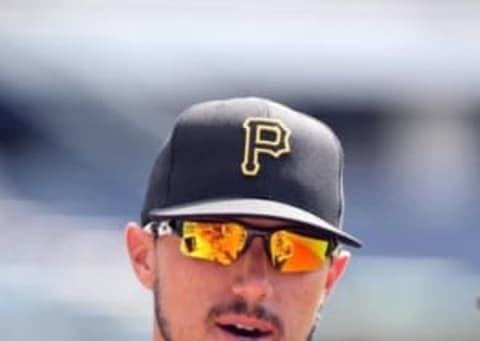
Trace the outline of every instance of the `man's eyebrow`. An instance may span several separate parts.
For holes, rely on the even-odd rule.
[[[284,220],[273,219],[260,217],[239,217],[234,219],[240,223],[248,224],[252,226],[264,227],[266,228],[287,227],[285,226],[293,227],[297,226],[300,227],[300,225]]]

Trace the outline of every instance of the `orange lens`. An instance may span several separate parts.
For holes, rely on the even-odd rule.
[[[244,248],[248,237],[248,229],[239,223],[219,221],[183,221],[182,228],[182,238],[180,248],[183,255],[199,259],[217,262],[223,265],[228,265],[237,260]],[[288,273],[314,271],[320,269],[325,263],[329,241],[305,236],[286,230],[278,230],[271,233],[269,240],[269,244],[272,266],[280,272]],[[251,231],[254,235],[258,232]]]
[[[272,264],[275,268],[281,272],[301,272],[312,271],[320,269],[325,263],[327,251],[330,242],[326,240],[308,237],[284,230],[280,230],[273,233],[270,239],[270,248]]]
[[[246,230],[239,224],[231,222],[183,221],[183,235],[180,248],[183,255],[200,259],[214,261],[224,265],[230,264],[237,259],[246,242],[247,234]]]

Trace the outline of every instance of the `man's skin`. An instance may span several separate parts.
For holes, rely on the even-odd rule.
[[[327,266],[315,272],[292,274],[281,274],[271,266],[260,238],[255,238],[247,252],[231,265],[225,266],[212,262],[185,257],[179,251],[179,236],[173,235],[156,238],[141,228],[138,224],[131,222],[126,226],[126,242],[132,265],[138,279],[145,287],[153,292],[155,311],[153,341],[241,340],[223,330],[219,325],[241,325],[268,331],[270,335],[259,340],[281,340],[292,341],[309,339],[316,324],[316,318],[319,311],[348,264],[351,255],[344,251],[338,256],[329,260]],[[267,228],[282,225],[281,221],[261,218],[242,218],[247,222],[263,228]]]

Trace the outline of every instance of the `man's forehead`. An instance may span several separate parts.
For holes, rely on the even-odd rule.
[[[266,217],[250,216],[237,216],[233,219],[239,222],[243,222],[247,224],[252,225],[259,227],[265,227],[265,228],[282,226],[289,225],[295,225],[295,224],[286,220],[282,219]]]

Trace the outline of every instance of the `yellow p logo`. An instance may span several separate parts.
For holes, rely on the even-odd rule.
[[[260,154],[266,154],[278,159],[282,155],[290,152],[289,138],[291,134],[290,130],[281,120],[277,119],[258,117],[250,117],[242,124],[245,131],[244,157],[241,166],[242,173],[247,176],[256,176],[261,169],[259,159]]]

